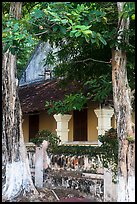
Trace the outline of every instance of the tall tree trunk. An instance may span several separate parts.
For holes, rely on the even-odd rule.
[[[113,91],[114,107],[116,116],[117,124],[117,132],[119,144],[118,168],[118,202],[135,202],[135,144],[134,139],[135,141],[135,135],[132,126],[132,117],[131,112],[132,114],[131,99],[131,93],[127,78],[126,63],[126,51],[125,51],[118,47],[115,48],[117,49],[112,49],[112,77]],[[129,39],[123,37],[123,31],[129,29],[129,18],[125,19],[121,17],[118,22],[118,41],[120,44],[123,39],[127,44],[128,40]],[[119,15],[123,10],[124,2],[117,2],[118,12]]]
[[[22,116],[19,98],[18,95],[18,85],[16,65],[16,56],[11,54],[12,53],[8,50],[3,54],[2,69],[2,97],[3,119],[2,144],[3,160],[3,165],[5,165],[5,177],[6,179],[2,190],[2,195],[4,200],[11,200],[13,199],[22,193],[30,192],[37,193],[32,181],[29,165],[23,134],[22,127]],[[22,2],[11,2],[10,11],[11,17],[14,17],[18,19],[21,17]]]

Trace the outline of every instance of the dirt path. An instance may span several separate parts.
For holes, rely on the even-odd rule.
[[[39,195],[38,196],[30,195],[22,197],[18,197],[15,202],[97,202],[90,197],[78,191],[79,190],[69,189],[58,188],[50,189],[44,188],[42,189],[38,189],[39,193]]]

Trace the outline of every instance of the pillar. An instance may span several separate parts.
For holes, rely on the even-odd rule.
[[[58,137],[59,135],[62,143],[67,142],[68,142],[68,134],[69,130],[68,127],[68,123],[72,116],[72,115],[67,114],[61,115],[63,114],[54,114],[54,117],[57,123],[57,128],[56,130]]]
[[[110,129],[111,127],[111,117],[112,117],[114,113],[114,109],[109,107],[108,108],[106,107],[104,108],[95,109],[94,111],[98,119],[98,125],[97,129],[98,131],[98,135],[103,135],[105,132],[106,131]],[[102,142],[98,141],[98,145],[101,145],[101,143]]]
[[[43,151],[41,147],[36,147],[35,160],[35,186],[41,188],[43,188]]]
[[[112,171],[110,169],[104,168],[104,202],[116,202],[117,200],[117,184],[115,183],[113,183],[112,178]]]

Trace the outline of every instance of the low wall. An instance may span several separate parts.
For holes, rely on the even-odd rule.
[[[48,168],[48,175],[46,172],[44,175],[45,179],[44,180],[45,185],[52,185],[53,187],[58,186],[62,187],[78,189],[78,190],[89,193],[93,198],[97,198],[99,200],[107,202],[115,202],[117,199],[116,185],[112,181],[112,172],[108,169],[104,168],[101,161],[99,157],[88,158],[88,156],[86,155],[78,156],[74,156],[56,155],[50,154],[48,155],[50,162]],[[35,178],[35,172],[39,173],[40,169],[41,168],[37,168],[37,171],[35,171],[35,153],[36,147],[32,144],[27,146],[30,167],[33,178]],[[45,164],[42,165],[45,166]],[[40,159],[41,161],[41,156]]]
[[[95,176],[97,175],[92,175],[93,177],[94,178],[86,177],[80,173],[74,172],[75,171],[56,170],[52,170],[48,172],[44,181],[44,187],[49,188],[52,186],[54,188],[58,187],[63,188],[67,188],[76,189],[85,194],[90,198],[92,198],[96,200],[96,201],[103,202],[104,200],[104,180],[102,175],[101,174],[100,178]]]
[[[78,156],[66,156],[62,154],[63,155],[55,155],[51,154],[49,155],[50,161],[50,166],[48,166],[52,169],[57,170],[63,169],[69,171],[71,170],[76,171],[84,172],[99,173],[104,173],[104,169],[99,157],[94,157],[90,158],[86,155]]]

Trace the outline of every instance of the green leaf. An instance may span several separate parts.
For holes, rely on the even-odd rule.
[[[107,18],[103,16],[102,19],[103,23],[106,24],[107,22]]]
[[[99,39],[105,46],[107,43],[103,37],[101,36],[99,36]]]
[[[44,12],[42,10],[36,9],[32,12],[32,14],[31,15],[35,18],[40,18],[44,16]]]
[[[97,34],[95,31],[92,31],[92,38],[96,38]]]
[[[1,31],[3,32],[1,33],[8,32],[10,30],[9,27],[7,27]]]
[[[55,26],[52,28],[55,33],[58,29],[58,26]]]
[[[72,25],[74,25],[73,21],[70,19],[69,18],[69,23]]]
[[[74,11],[70,12],[72,13],[72,15],[76,16],[80,15]]]
[[[11,47],[10,50],[11,54],[14,55],[15,55],[16,51],[16,47]]]
[[[77,37],[79,37],[81,34],[81,32],[76,32],[75,35]]]
[[[14,25],[13,32],[16,32],[19,28],[19,24],[17,23]]]
[[[77,28],[81,30],[86,30],[90,28],[91,26],[80,25],[76,25],[75,27],[74,25],[74,29],[78,29]]]
[[[69,21],[68,20],[64,19],[60,21],[64,24],[65,24]]]
[[[78,30],[72,30],[70,33],[70,37],[73,37],[77,31]]]
[[[135,15],[134,13],[131,17],[132,20],[135,20]]]
[[[60,31],[64,34],[66,34],[66,28],[62,26],[60,26]]]
[[[96,42],[96,40],[91,38],[91,42],[94,43]]]
[[[3,52],[5,52],[9,49],[11,45],[8,43],[4,46]]]
[[[85,39],[88,44],[90,39],[89,37],[85,35]]]
[[[86,30],[82,31],[82,32],[87,35],[92,34],[92,31],[90,30]]]
[[[49,21],[56,22],[60,22],[62,20],[59,18],[54,18]]]

